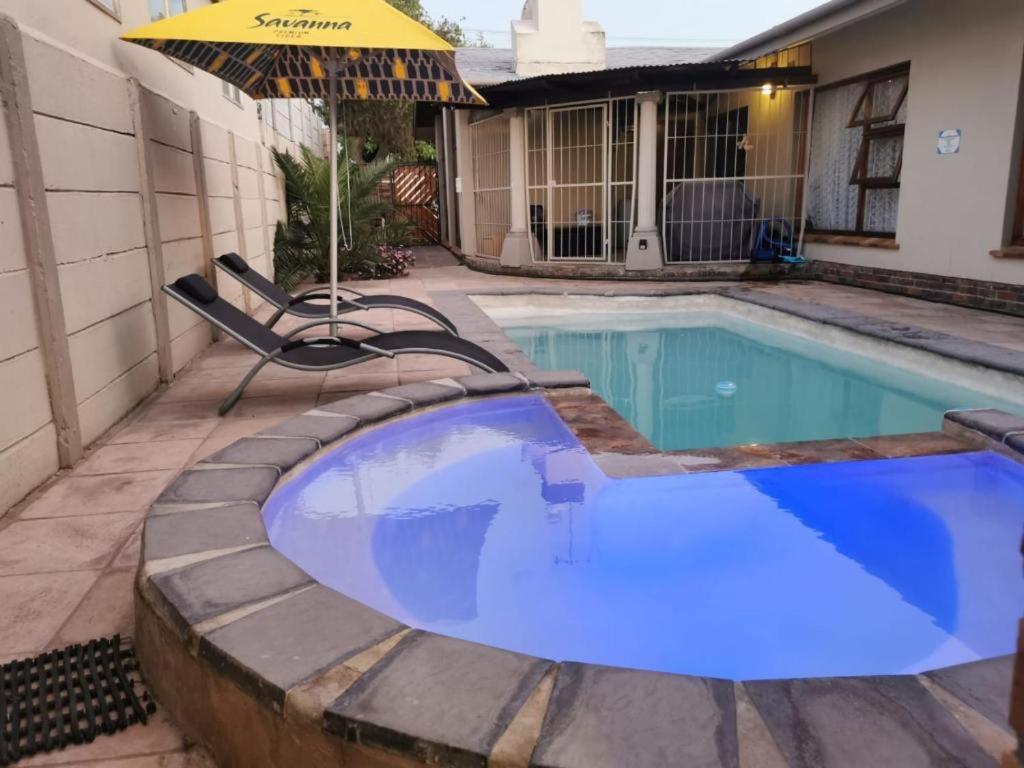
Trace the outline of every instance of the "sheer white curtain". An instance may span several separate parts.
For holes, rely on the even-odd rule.
[[[808,226],[815,230],[857,231],[859,184],[851,183],[865,132],[864,124],[849,127],[851,122],[867,122],[873,130],[901,124],[905,121],[906,98],[901,99],[907,84],[906,75],[872,83],[860,82],[821,91],[815,97],[808,178]],[[865,192],[862,231],[866,233],[893,233],[896,227],[899,188],[868,188]],[[903,135],[867,138],[865,177],[877,179],[897,176],[903,149]]]
[[[810,163],[809,167],[807,216],[809,228],[821,230],[855,230],[858,200],[858,186],[850,184],[851,176],[857,157],[863,133],[862,127],[846,128],[864,88],[863,84],[857,83],[820,92],[815,97],[812,125]]]

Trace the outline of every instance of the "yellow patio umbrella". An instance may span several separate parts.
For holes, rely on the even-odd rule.
[[[484,99],[457,74],[452,46],[436,34],[382,0],[228,0],[158,21],[123,35],[122,39],[163,53],[222,78],[253,98],[324,98],[330,107],[331,237],[335,252],[330,260],[332,321],[337,317],[338,184],[337,173],[337,105],[340,100],[397,100],[484,105]]]

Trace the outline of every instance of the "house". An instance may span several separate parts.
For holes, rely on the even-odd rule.
[[[81,451],[211,343],[209,324],[158,294],[160,286],[192,271],[206,272],[213,254],[233,250],[246,255],[259,271],[270,274],[275,223],[283,216],[283,193],[269,149],[324,148],[322,122],[305,101],[254,102],[214,77],[117,39],[122,33],[158,17],[207,4],[210,0],[7,0],[0,5],[0,86],[3,98],[0,143],[0,304],[5,308],[0,361],[0,513],[61,467],[73,464]],[[240,288],[227,280],[225,295],[241,306],[250,306]]]
[[[512,27],[512,49],[459,51],[460,70],[491,102],[488,110],[446,110],[436,119],[447,237],[477,269],[535,274],[617,277],[731,277],[764,273],[751,256],[802,253],[812,262],[800,274],[1024,315],[1024,95],[1024,5],[1017,0],[979,0],[968,5],[950,0],[834,0],[724,51],[605,48],[597,25],[583,22],[580,0],[530,0]]]

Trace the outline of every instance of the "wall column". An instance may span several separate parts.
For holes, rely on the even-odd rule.
[[[500,260],[501,266],[512,267],[529,266],[532,262],[531,236],[528,229],[526,175],[525,126],[523,111],[517,108],[504,111],[508,118],[510,137],[510,229],[503,242]]]
[[[455,110],[456,145],[458,170],[458,176],[455,180],[455,189],[458,200],[460,233],[459,246],[464,255],[476,255],[476,243],[475,210],[473,164],[473,139],[469,121],[471,110]]]
[[[128,82],[138,157],[142,216],[148,259],[152,308],[155,329],[159,380],[163,383],[172,383],[174,373],[167,304],[161,289],[165,282],[165,270],[153,169],[143,90],[137,78],[131,77]]]
[[[228,131],[228,139],[231,179],[233,194],[233,203],[237,242],[237,253],[248,263],[249,256],[246,238],[239,174],[236,150],[236,139],[233,131]],[[247,314],[252,314],[252,302],[249,289],[243,286],[242,290],[244,309]]]
[[[60,467],[72,467],[83,455],[80,425],[54,245],[25,57],[20,29],[11,18],[0,13],[0,97],[4,108],[27,267],[33,292],[41,353],[43,360],[51,410],[57,438],[57,454]]]
[[[638,147],[637,186],[637,214],[636,227],[628,244],[625,266],[627,271],[655,270],[662,267],[663,259],[661,239],[657,226],[657,109],[662,97],[661,91],[638,93],[637,100],[640,106],[639,122],[637,135]]]

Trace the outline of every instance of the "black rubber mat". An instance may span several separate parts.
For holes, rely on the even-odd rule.
[[[156,707],[142,685],[133,651],[123,645],[119,635],[49,652],[34,658],[15,661],[0,666],[0,766],[5,766],[35,754],[93,741],[99,734],[111,734],[137,723],[145,723]]]

